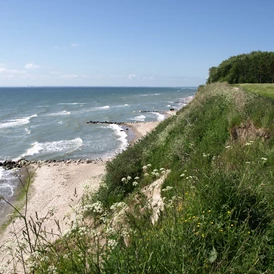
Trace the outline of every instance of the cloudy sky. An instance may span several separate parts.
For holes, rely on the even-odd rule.
[[[234,55],[256,51],[274,51],[274,37],[273,33],[274,21],[274,0],[232,0],[228,1],[212,0],[0,0],[0,86],[168,86],[195,86],[205,83],[209,68]]]

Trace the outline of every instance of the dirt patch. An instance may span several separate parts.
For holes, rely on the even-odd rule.
[[[254,140],[259,137],[263,139],[263,140],[268,139],[270,138],[270,134],[268,131],[268,130],[261,128],[256,128],[254,124],[250,121],[246,124],[243,124],[239,126],[233,128],[228,131],[230,131],[230,135],[232,140],[235,141],[245,142],[249,140]]]

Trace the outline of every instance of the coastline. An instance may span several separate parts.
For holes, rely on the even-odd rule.
[[[51,212],[55,214],[45,221],[44,224],[49,230],[53,229],[57,233],[57,228],[55,220],[58,220],[60,227],[63,232],[69,228],[71,223],[63,219],[68,215],[73,216],[73,212],[72,208],[78,204],[84,192],[85,186],[88,186],[90,190],[95,191],[99,188],[105,174],[105,167],[108,160],[93,160],[89,161],[83,160],[73,161],[69,160],[60,162],[47,162],[31,164],[30,169],[34,171],[34,177],[29,190],[27,209],[27,216],[35,219],[36,213],[40,219]],[[128,143],[132,144],[154,129],[160,122],[132,123],[125,124],[126,132],[131,135],[127,137],[132,140]],[[22,219],[14,218],[10,224],[1,232],[0,243],[0,257],[5,263],[4,256],[4,247],[6,242],[11,240],[14,233],[20,235],[24,227]],[[20,206],[22,212],[26,206]]]

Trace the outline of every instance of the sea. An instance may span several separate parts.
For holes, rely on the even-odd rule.
[[[7,88],[1,87],[0,92],[0,162],[7,160],[18,160],[22,158],[29,160],[97,159],[106,159],[112,157],[126,148],[129,143],[128,135],[122,130],[121,125],[110,122],[138,122],[161,121],[165,119],[165,112],[172,108],[176,110],[180,109],[186,105],[196,93],[198,87],[168,87],[164,88],[136,87],[33,87]],[[19,183],[15,170],[7,171],[0,167],[0,196],[10,199],[14,196],[15,190]],[[4,213],[5,203],[0,200],[0,217]],[[107,121],[111,124],[92,124],[88,121]]]

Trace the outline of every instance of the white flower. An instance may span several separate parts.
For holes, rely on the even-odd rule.
[[[147,169],[147,166],[143,166],[142,169],[145,170]]]
[[[147,164],[147,167],[151,167],[151,164]]]
[[[128,181],[132,179],[132,177],[131,176],[127,176],[127,179]]]
[[[139,177],[135,177],[134,180],[139,180],[140,178]]]
[[[261,160],[266,161],[267,161],[267,158],[263,157],[261,157]]]
[[[126,182],[127,180],[124,176],[121,180],[121,182]]]
[[[138,184],[137,180],[136,182],[135,180],[132,184],[133,186],[137,186]]]
[[[167,188],[162,189],[163,192],[168,191],[174,188],[170,186],[165,187]]]
[[[180,177],[184,177],[185,175],[185,173],[182,173],[180,176]]]

